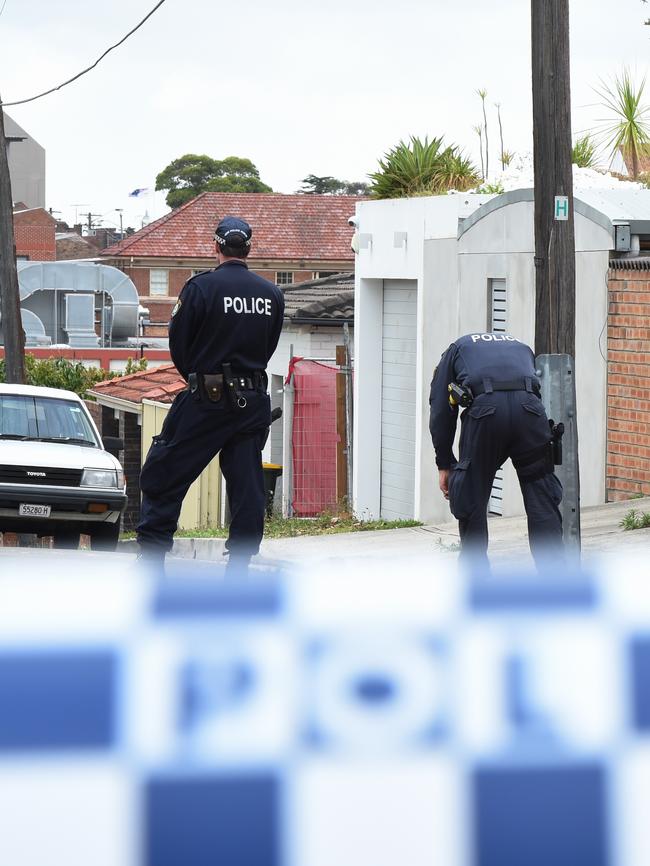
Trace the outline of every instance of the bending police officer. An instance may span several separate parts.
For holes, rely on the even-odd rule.
[[[496,472],[509,457],[516,469],[527,516],[530,549],[538,564],[562,550],[562,522],[559,507],[563,489],[554,472],[553,436],[540,396],[539,381],[536,376],[533,351],[528,346],[508,334],[476,333],[459,337],[443,354],[434,374],[430,394],[430,430],[439,472],[439,485],[459,523],[461,558],[480,565],[486,565],[488,543],[487,508]],[[458,462],[452,451],[460,405],[466,407],[462,414]]]
[[[159,435],[154,438],[141,473],[142,507],[137,533],[142,557],[162,562],[166,552],[171,549],[183,499],[192,483],[219,451],[232,516],[227,542],[229,565],[246,566],[251,556],[258,552],[263,533],[265,500],[261,453],[271,420],[270,401],[266,391],[266,366],[278,343],[284,317],[284,296],[278,287],[248,270],[245,260],[251,248],[252,229],[244,220],[229,216],[220,221],[215,233],[218,268],[193,276],[182,289],[168,328],[171,359],[189,386],[175,398]]]

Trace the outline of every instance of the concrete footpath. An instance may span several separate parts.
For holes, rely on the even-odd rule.
[[[453,521],[432,525],[401,529],[273,539],[264,540],[260,553],[265,559],[293,561],[303,559],[397,556],[425,556],[432,553],[456,555],[459,544],[457,524]],[[647,549],[650,555],[650,528],[625,531],[619,526],[622,518],[633,508],[640,512],[650,511],[650,497],[584,508],[581,515],[582,547],[584,559],[601,553],[624,552]],[[493,562],[512,560],[526,561],[530,558],[525,517],[507,518],[494,517],[490,519],[490,557]],[[172,556],[189,559],[222,561],[225,539],[180,538],[176,540]],[[125,552],[136,551],[135,542],[127,542],[120,545],[119,550]]]

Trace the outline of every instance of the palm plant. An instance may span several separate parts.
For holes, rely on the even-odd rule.
[[[475,186],[479,179],[476,169],[469,158],[465,157],[460,149],[455,146],[450,146],[443,151],[440,162],[440,167],[437,173],[434,191],[439,194],[444,193],[451,189],[465,191]]]
[[[499,127],[500,143],[500,155],[502,171],[506,169],[506,164],[504,160],[503,130],[500,112],[501,103],[494,103],[497,110],[498,123]]]
[[[453,188],[464,191],[475,185],[479,179],[474,167],[456,146],[452,145],[443,148],[443,137],[422,140],[412,135],[409,142],[401,141],[380,159],[377,171],[369,175],[371,181],[370,196],[377,199],[407,197],[422,195],[436,195]]]
[[[481,179],[485,180],[484,160],[483,153],[483,143],[482,139],[483,133],[483,127],[480,125],[475,125],[472,130],[478,135],[479,139],[480,156],[481,166]]]
[[[639,173],[639,157],[647,152],[650,142],[650,124],[648,118],[648,106],[643,104],[642,100],[646,81],[645,76],[637,87],[628,69],[624,69],[620,79],[617,75],[612,84],[601,83],[601,87],[596,89],[610,115],[602,121],[597,133],[603,145],[610,153],[612,158],[620,151],[626,161],[630,160],[632,164],[632,177],[636,180]]]
[[[597,144],[591,135],[588,133],[577,139],[572,149],[572,163],[582,168],[595,168],[597,161],[596,156]]]
[[[515,155],[515,151],[503,150],[501,156],[501,158],[504,169],[510,165]]]
[[[483,125],[485,137],[485,179],[487,179],[489,175],[489,146],[488,133],[487,118],[485,106],[485,100],[487,96],[487,89],[477,89],[477,93],[481,99],[484,121]]]

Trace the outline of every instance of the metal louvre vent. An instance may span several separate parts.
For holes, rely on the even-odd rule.
[[[505,279],[490,279],[490,288],[489,330],[495,333],[507,333],[507,292]],[[503,515],[503,497],[504,475],[502,467],[496,473],[488,505],[488,512],[497,515]]]
[[[44,485],[75,487],[80,485],[82,470],[78,469],[43,467],[25,467],[10,465],[0,465],[0,483]]]

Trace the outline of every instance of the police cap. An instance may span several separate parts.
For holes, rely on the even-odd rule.
[[[222,246],[226,245],[235,247],[240,246],[250,246],[252,233],[252,229],[248,223],[242,219],[232,216],[225,216],[219,223],[215,231],[214,237],[217,243]]]

